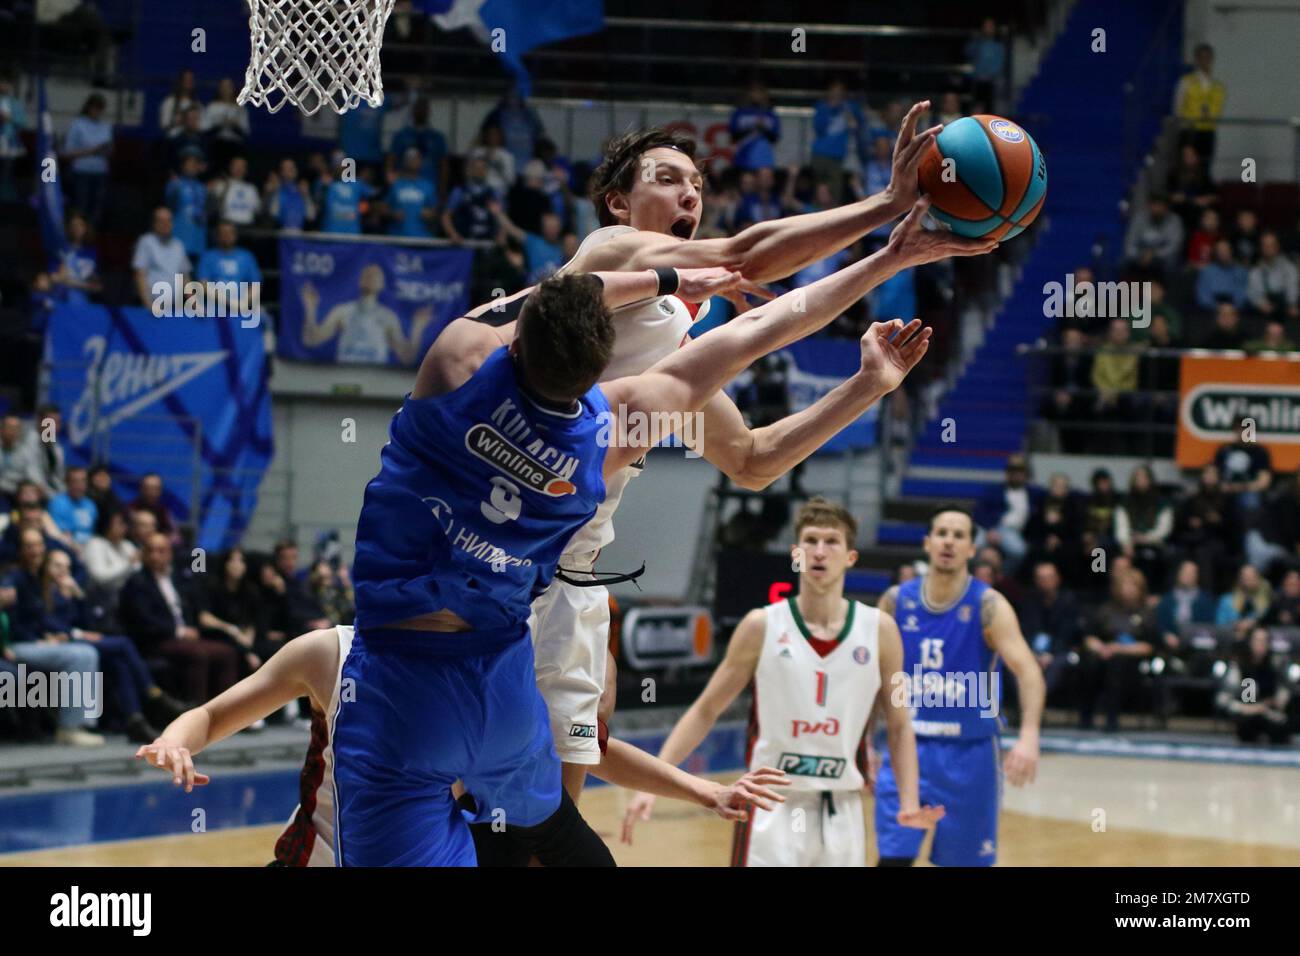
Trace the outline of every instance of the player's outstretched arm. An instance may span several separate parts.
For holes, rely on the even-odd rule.
[[[173,774],[173,782],[190,792],[194,786],[209,783],[209,777],[195,770],[192,757],[210,745],[244,729],[301,696],[311,696],[317,703],[327,699],[338,664],[338,638],[334,627],[311,632],[289,642],[262,667],[212,700],[183,714],[170,724],[152,744],[141,746],[135,754],[136,758]]]
[[[699,697],[674,726],[658,755],[660,760],[675,768],[698,747],[716,723],[717,719],[753,679],[762,649],[766,625],[766,612],[760,608],[749,612],[738,625],[729,642],[726,654]],[[631,800],[625,813],[623,833],[625,842],[630,842],[632,829],[637,820],[649,820],[655,797],[651,793],[639,792]]]
[[[1003,766],[1007,780],[1017,787],[1034,782],[1039,756],[1039,735],[1046,694],[1045,682],[1040,665],[1023,637],[1016,613],[1005,597],[996,591],[988,590],[981,608],[986,643],[996,652],[1001,655],[1007,668],[1011,670],[1016,679],[1021,709],[1021,723],[1018,741],[1005,758]]]
[[[846,247],[873,230],[905,213],[916,202],[919,160],[943,126],[936,126],[917,134],[915,125],[929,107],[929,100],[914,104],[904,119],[895,145],[890,185],[881,194],[832,209],[758,223],[727,239],[683,240],[671,236],[641,231],[620,236],[589,251],[580,264],[582,270],[720,266],[738,270],[754,282],[769,282],[786,277]]]
[[[908,707],[908,678],[904,670],[904,654],[898,627],[892,617],[882,614],[879,619],[879,653],[882,682],[880,692],[892,767],[899,791],[900,808],[897,818],[901,825],[927,829],[944,816],[944,807],[921,807],[919,800],[919,769],[915,738]]]

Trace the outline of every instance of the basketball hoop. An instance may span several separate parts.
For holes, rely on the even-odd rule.
[[[308,116],[327,105],[339,114],[357,107],[363,98],[372,108],[383,104],[383,92],[379,56],[384,28],[396,0],[249,0],[251,53],[244,86],[236,102],[264,106],[273,114],[289,102]]]

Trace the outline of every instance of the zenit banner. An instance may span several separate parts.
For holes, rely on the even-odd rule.
[[[1240,440],[1240,420],[1246,416],[1254,421],[1255,440],[1269,451],[1275,470],[1290,471],[1300,468],[1300,356],[1261,357],[1234,359],[1185,356],[1181,359],[1180,398],[1176,459],[1180,467],[1197,468],[1210,461],[1220,446]]]

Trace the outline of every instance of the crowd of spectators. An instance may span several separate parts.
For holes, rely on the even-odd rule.
[[[1223,446],[1190,487],[1161,486],[1148,466],[1135,466],[1122,491],[1108,469],[1097,468],[1086,491],[1073,488],[1066,474],[1053,474],[1045,488],[1032,483],[1024,456],[1009,458],[1005,482],[993,487],[979,503],[974,516],[982,529],[974,573],[1004,593],[1019,613],[1023,633],[1044,669],[1050,700],[1077,709],[1081,727],[1091,727],[1099,711],[1108,730],[1115,730],[1123,709],[1134,707],[1165,712],[1171,707],[1161,684],[1190,676],[1222,679],[1214,706],[1234,722],[1242,739],[1285,740],[1294,726],[1285,660],[1300,658],[1300,475],[1276,476],[1265,448],[1245,441]],[[1146,700],[1139,700],[1141,675],[1157,677]],[[1244,685],[1259,690],[1243,697]],[[1242,685],[1243,673],[1256,684]]]
[[[76,746],[102,745],[104,732],[124,732],[131,741],[151,742],[163,726],[189,707],[207,701],[259,667],[287,641],[310,630],[352,621],[352,594],[347,569],[339,564],[337,545],[323,542],[309,568],[301,566],[298,546],[288,539],[278,543],[271,555],[254,555],[238,547],[210,556],[190,545],[187,530],[172,511],[161,475],[143,474],[131,501],[118,499],[110,466],[66,466],[58,439],[59,409],[46,406],[30,428],[14,413],[0,418],[0,669],[16,680],[25,671],[102,674],[107,707],[95,730],[88,727],[85,708],[67,701],[47,712],[20,714],[13,708],[0,709],[0,732],[36,735],[52,730],[56,742]]]

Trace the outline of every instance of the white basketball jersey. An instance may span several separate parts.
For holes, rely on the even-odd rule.
[[[754,717],[750,770],[766,765],[786,772],[795,790],[861,790],[865,781],[857,764],[857,751],[881,684],[878,644],[879,611],[852,600],[838,645],[825,657],[820,657],[808,640],[808,632],[793,597],[766,607],[766,633],[754,680]]]
[[[616,334],[612,358],[601,381],[607,381],[642,373],[684,344],[694,318],[686,304],[675,296],[667,295],[644,300],[612,311]],[[561,566],[571,570],[587,570],[595,559],[595,553],[615,539],[612,518],[627,484],[644,466],[644,458],[606,478],[606,496],[593,517],[570,541],[561,560]],[[617,225],[597,229],[587,236],[574,256],[576,260],[591,248],[624,234],[638,231],[632,227]],[[571,270],[571,260],[556,272],[561,275]],[[703,303],[697,316],[702,318],[708,305]]]

